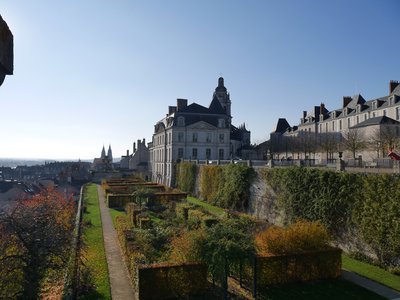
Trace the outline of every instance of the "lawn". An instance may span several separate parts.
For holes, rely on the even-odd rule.
[[[370,279],[387,286],[400,292],[400,276],[391,273],[383,269],[373,265],[350,258],[346,255],[342,255],[342,268],[353,272]]]
[[[83,231],[83,240],[85,245],[83,257],[84,256],[84,264],[89,268],[91,277],[91,282],[94,286],[94,290],[87,294],[81,296],[80,299],[111,299],[111,295],[108,270],[103,239],[103,235],[100,211],[98,199],[97,188],[96,184],[89,184],[85,190],[84,195],[84,205],[86,206],[86,210],[83,215],[83,220],[84,224]]]
[[[116,224],[116,220],[117,216],[126,216],[126,213],[124,209],[120,208],[109,208],[109,210],[112,220],[114,227],[115,229]]]
[[[209,212],[209,213],[214,215],[218,217],[222,217],[225,213],[225,210],[219,207],[215,206],[212,205],[208,203],[194,197],[188,196],[187,199],[188,202],[199,206],[203,208]]]
[[[385,298],[363,288],[348,281],[339,279],[338,280],[322,281],[312,283],[294,284],[289,284],[279,287],[274,287],[261,290],[260,291],[258,299],[273,300],[286,300],[297,299],[318,300],[322,299],[327,300],[353,300],[357,299],[362,300],[380,300]]]

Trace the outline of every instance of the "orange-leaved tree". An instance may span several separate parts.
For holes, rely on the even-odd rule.
[[[22,289],[20,297],[27,298],[37,298],[39,292],[41,280],[45,277],[47,272],[51,269],[56,271],[61,269],[65,264],[69,256],[68,253],[70,249],[75,211],[73,201],[65,197],[55,189],[51,188],[43,191],[29,199],[22,199],[17,201],[16,205],[0,214],[0,236],[5,239],[0,245],[2,252],[0,252],[0,257],[4,256],[7,258],[0,261],[0,269],[8,268],[13,270],[13,272],[21,271],[22,280],[21,283]],[[13,261],[10,257],[14,257]]]
[[[321,250],[325,249],[329,247],[330,237],[328,232],[320,221],[312,222],[302,220],[298,220],[293,224],[285,228],[276,226],[272,226],[256,235],[255,240],[255,245],[257,253],[263,255],[286,254],[291,254],[302,253]]]

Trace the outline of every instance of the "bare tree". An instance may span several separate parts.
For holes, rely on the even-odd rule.
[[[343,146],[344,149],[350,151],[352,154],[354,160],[356,157],[356,153],[362,150],[366,149],[366,148],[368,144],[364,137],[364,135],[361,130],[355,129],[351,129],[344,134],[344,138],[342,142]]]
[[[375,130],[371,137],[370,142],[370,146],[377,151],[377,157],[379,158],[381,152],[383,158],[387,152],[394,149],[398,148],[400,144],[399,127],[392,125],[385,125]]]
[[[340,147],[339,148],[341,134],[339,133],[321,133],[319,136],[319,149],[324,152],[326,153],[326,159],[328,163],[329,159],[333,159],[333,153],[339,151]]]

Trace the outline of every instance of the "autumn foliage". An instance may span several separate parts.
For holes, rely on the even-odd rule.
[[[0,273],[0,298],[16,297],[35,298],[40,292],[42,283],[48,282],[50,274],[56,282],[62,280],[62,269],[67,261],[73,227],[73,219],[75,212],[73,201],[65,198],[62,194],[54,189],[47,189],[29,199],[19,200],[13,208],[0,213],[0,269],[9,271]],[[9,274],[14,274],[14,278],[10,281]]]
[[[255,238],[255,246],[258,254],[265,255],[288,254],[305,253],[314,251],[323,250],[329,247],[330,237],[325,227],[319,222],[312,222],[301,220],[299,220],[290,226],[285,228],[281,227],[273,226],[257,234]]]

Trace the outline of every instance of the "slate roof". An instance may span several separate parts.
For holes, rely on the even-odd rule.
[[[194,113],[207,114],[211,113],[209,109],[203,106],[196,103],[193,103],[180,110],[178,111],[181,113]]]
[[[381,125],[385,124],[390,125],[400,125],[400,122],[386,116],[378,116],[380,117],[376,117],[368,119],[356,125],[351,127],[352,128],[360,128],[375,125]]]
[[[225,112],[218,99],[216,98],[218,97],[214,97],[211,103],[210,104],[209,109],[211,113],[220,114],[225,114]]]
[[[276,128],[274,132],[279,133],[284,133],[289,127],[290,129],[290,126],[286,119],[284,118],[279,118],[278,121]]]
[[[400,96],[400,83],[392,92],[392,94],[394,94]]]

